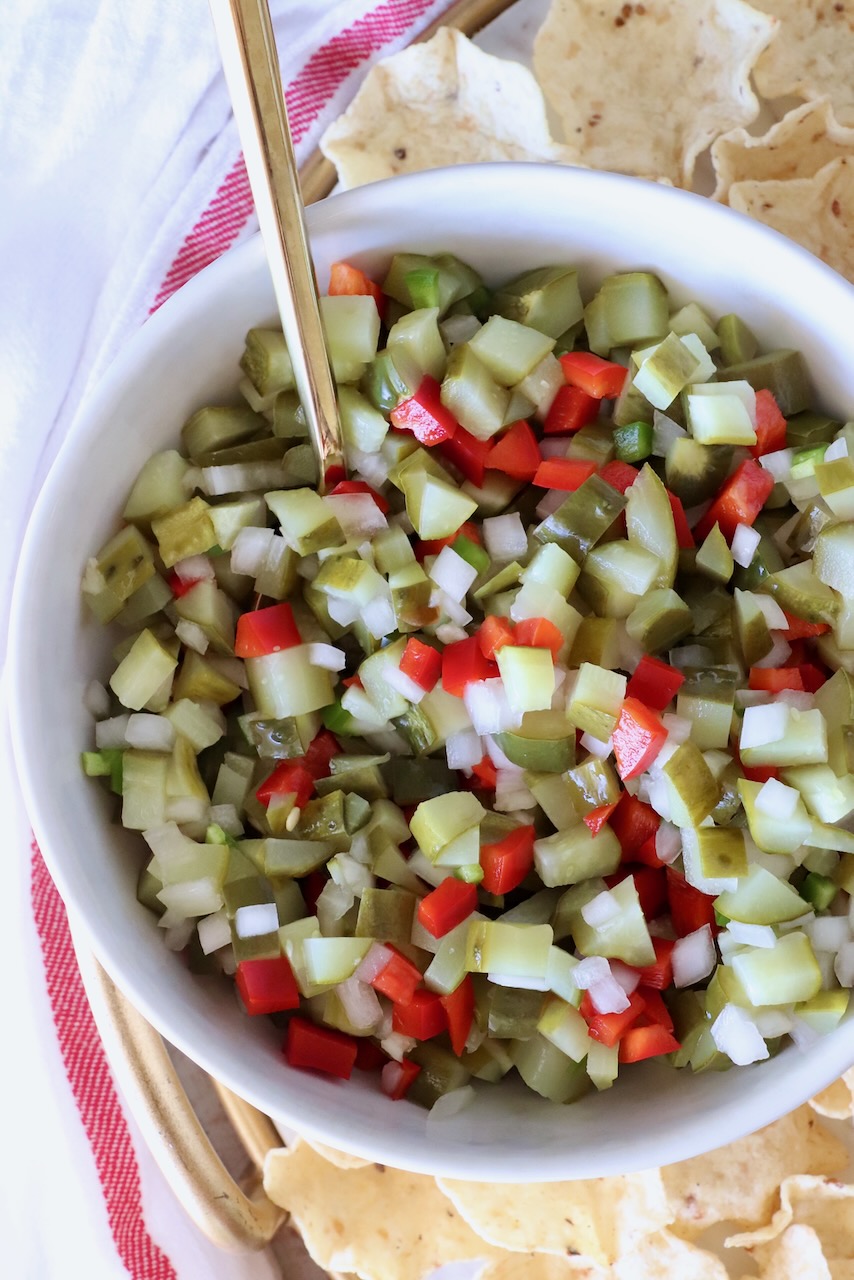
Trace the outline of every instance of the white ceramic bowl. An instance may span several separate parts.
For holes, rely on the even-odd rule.
[[[78,587],[85,561],[113,531],[130,483],[150,453],[177,443],[181,424],[192,410],[233,391],[244,334],[250,326],[274,320],[275,309],[261,244],[257,238],[210,266],[151,318],[111,368],[68,439],[40,497],[24,544],[14,599],[11,644],[12,725],[21,778],[35,832],[58,886],[105,967],[142,1013],[172,1042],[241,1096],[312,1137],[381,1162],[423,1172],[494,1181],[551,1180],[625,1172],[692,1156],[765,1125],[823,1087],[854,1062],[854,1022],[850,1021],[805,1054],[791,1046],[766,1064],[698,1077],[649,1064],[634,1068],[610,1091],[561,1108],[508,1085],[485,1088],[472,1108],[447,1124],[426,1123],[426,1113],[411,1103],[387,1101],[361,1072],[348,1085],[288,1069],[281,1055],[281,1036],[266,1019],[249,1019],[239,1010],[229,983],[195,979],[164,946],[152,917],[134,899],[140,839],[108,823],[109,799],[80,773],[79,752],[91,740],[91,722],[81,702],[87,681],[107,671],[110,640],[82,606]],[[761,226],[701,198],[648,183],[590,171],[507,164],[429,172],[363,188],[310,208],[309,219],[319,279],[326,281],[330,263],[342,257],[379,271],[393,250],[454,251],[494,282],[543,263],[578,263],[588,290],[602,275],[621,269],[654,269],[679,300],[697,299],[716,315],[737,311],[768,346],[798,346],[808,359],[823,404],[843,418],[854,418],[854,288],[807,253]]]

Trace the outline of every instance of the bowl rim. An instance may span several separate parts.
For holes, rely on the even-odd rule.
[[[105,941],[94,913],[86,913],[58,850],[61,843],[42,821],[39,791],[43,781],[27,712],[27,674],[28,580],[32,569],[45,553],[40,526],[63,486],[65,461],[85,449],[89,438],[100,432],[103,407],[161,344],[162,336],[194,311],[198,301],[223,291],[263,260],[263,247],[257,234],[203,269],[159,308],[127,342],[79,410],[56,455],[32,511],[23,540],[12,595],[9,630],[9,715],[14,757],[26,808],[46,863],[75,922],[103,966],[136,1007],[172,1043],[233,1090],[275,1116],[269,1098],[218,1060],[214,1038],[203,1044],[186,1037],[135,979],[134,971]],[[616,200],[630,196],[638,207],[684,204],[686,214],[714,231],[739,219],[742,234],[760,250],[769,244],[819,282],[828,307],[854,305],[854,288],[833,270],[782,235],[704,197],[617,174],[561,166],[509,163],[464,166],[403,176],[331,196],[308,211],[310,233],[317,235],[345,209],[349,216],[368,216],[386,203],[423,198],[435,200],[437,186],[476,184],[480,194],[504,198],[516,179],[532,178],[558,189],[575,184],[580,193],[594,188]],[[735,1083],[732,1103],[723,1114],[716,1112],[714,1133],[709,1136],[709,1121],[701,1113],[681,1123],[677,1136],[668,1134],[666,1163],[693,1156],[753,1131],[779,1117],[778,1088],[741,1099]],[[795,1106],[837,1078],[854,1060],[854,1022],[823,1038],[821,1060],[808,1053],[792,1060],[786,1074],[790,1102]],[[364,1141],[346,1139],[319,1116],[301,1116],[299,1127],[311,1137],[373,1160],[377,1153]],[[447,1162],[415,1156],[398,1145],[393,1162],[418,1173],[447,1173]],[[596,1175],[627,1172],[650,1165],[647,1147],[645,1156],[606,1160],[594,1169]],[[506,1168],[492,1171],[472,1157],[469,1176],[496,1181],[521,1180],[508,1159]],[[559,1161],[546,1159],[535,1180],[550,1181],[591,1175],[582,1171],[568,1173]],[[278,1115],[290,1124],[294,1118],[281,1110]]]

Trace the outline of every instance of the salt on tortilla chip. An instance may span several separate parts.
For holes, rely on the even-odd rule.
[[[807,1104],[759,1131],[713,1152],[661,1169],[663,1183],[671,1204],[672,1216],[681,1235],[694,1238],[716,1223],[730,1221],[755,1226],[768,1221],[778,1202],[778,1190],[782,1180],[790,1174],[835,1174],[846,1167],[849,1157],[845,1146],[822,1126]]]
[[[495,1246],[519,1252],[543,1252],[586,1258],[599,1265],[609,1265],[623,1253],[634,1248],[641,1239],[669,1223],[671,1218],[659,1170],[629,1175],[578,1181],[513,1185],[467,1182],[444,1178],[436,1179],[439,1186],[476,1233]]]
[[[711,156],[717,180],[713,198],[724,201],[732,184],[745,180],[787,180],[814,176],[827,162],[842,156],[854,156],[854,129],[841,126],[835,118],[830,100],[826,98],[803,104],[788,112],[761,137],[751,136],[743,129],[736,129],[716,139],[711,148]]]
[[[854,1068],[842,1074],[841,1078],[810,1100],[810,1104],[817,1113],[828,1118],[841,1120],[854,1118]]]
[[[547,98],[562,122],[566,141],[588,165],[648,177],[667,178],[677,185],[690,188],[696,159],[720,133],[755,120],[760,108],[750,86],[751,68],[775,34],[778,22],[740,0],[651,0],[640,3],[623,3],[619,0],[554,0],[534,45],[534,67]]]
[[[291,1148],[270,1150],[264,1164],[264,1190],[271,1200],[288,1211],[314,1261],[325,1270],[351,1272],[363,1280],[418,1280],[445,1262],[496,1257],[499,1252],[477,1236],[438,1189],[433,1178],[412,1174],[374,1164],[360,1169],[341,1169],[327,1162],[305,1142],[299,1141]]]
[[[827,95],[833,103],[837,119],[844,125],[854,125],[854,5],[851,0],[751,0],[757,8],[781,21],[777,38],[757,62],[754,75],[759,92],[769,99],[791,96],[809,101]]]
[[[788,236],[823,260],[854,283],[854,159],[841,157],[828,163],[811,178],[761,182],[743,181],[732,185],[729,195],[730,206],[753,217]]]
[[[794,1224],[786,1229],[779,1238],[766,1245],[758,1247],[753,1253],[759,1267],[759,1280],[834,1280],[817,1234],[812,1228],[804,1225]]]
[[[357,1169],[367,1167],[374,1163],[367,1159],[343,1152],[312,1139],[305,1138],[301,1139],[314,1150],[321,1157],[339,1169]]]
[[[441,27],[429,41],[414,45],[379,62],[368,74],[350,106],[326,131],[320,141],[321,150],[336,166],[342,187],[352,187],[402,173],[431,169],[446,165],[492,161],[570,161],[570,153],[551,139],[543,96],[531,72],[522,65],[484,53],[459,31]]]
[[[612,1280],[728,1280],[728,1272],[723,1263],[710,1252],[681,1239],[666,1229],[648,1237],[632,1252],[621,1257],[613,1266],[610,1273]]]
[[[854,1260],[854,1187],[834,1179],[811,1176],[792,1176],[784,1179],[780,1188],[780,1206],[769,1222],[753,1231],[729,1237],[725,1242],[727,1247],[750,1249],[756,1256],[758,1248],[778,1239],[794,1224],[810,1226],[819,1238],[824,1255],[833,1269],[833,1261],[848,1262]]]

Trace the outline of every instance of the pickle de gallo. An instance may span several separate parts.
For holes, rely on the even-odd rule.
[[[854,979],[854,700],[854,426],[821,413],[799,352],[764,350],[737,315],[710,317],[698,302],[676,305],[657,276],[641,270],[608,277],[585,301],[574,266],[541,267],[492,290],[457,257],[397,253],[380,284],[349,263],[336,263],[322,310],[337,388],[349,472],[322,497],[282,333],[262,328],[248,333],[234,404],[202,407],[181,428],[181,448],[157,453],[143,467],[124,506],[122,527],[84,568],[82,595],[98,620],[117,625],[109,687],[92,681],[85,695],[96,724],[82,767],[113,791],[121,824],[142,834],[138,896],[194,973],[233,976],[247,1014],[274,1016],[288,1063],[345,1078],[355,1069],[377,1072],[384,1093],[428,1106],[515,1070],[532,1090],[557,1103],[612,1086],[621,1066],[657,1057],[698,1072],[763,1060],[789,1039],[806,1048],[844,1017]]]

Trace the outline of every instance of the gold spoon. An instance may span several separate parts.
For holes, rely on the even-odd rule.
[[[240,139],[297,388],[306,417],[318,466],[319,490],[322,494],[345,476],[345,458],[334,383],[319,310],[317,286],[306,230],[298,174],[288,122],[278,59],[267,0],[210,0],[224,71]]]

